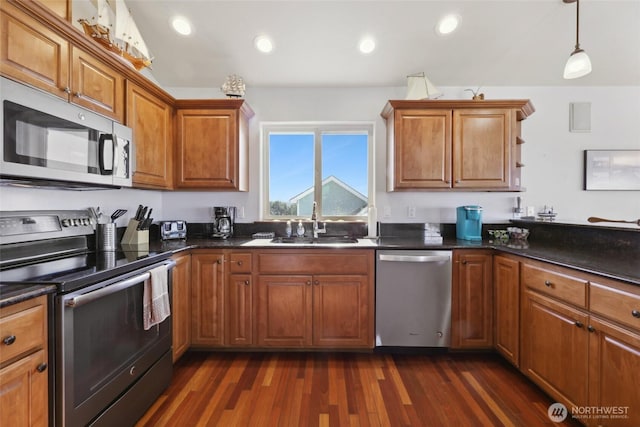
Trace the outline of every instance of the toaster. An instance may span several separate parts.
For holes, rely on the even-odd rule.
[[[171,220],[169,221],[162,221],[159,223],[160,235],[161,240],[187,239],[187,225],[186,221],[182,220]]]

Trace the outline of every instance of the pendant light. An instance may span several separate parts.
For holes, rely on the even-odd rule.
[[[562,0],[566,3],[576,3],[576,43],[574,51],[571,54],[565,66],[563,78],[568,79],[572,79],[581,77],[589,74],[592,70],[591,62],[588,56],[584,50],[580,48],[579,39],[579,0]]]

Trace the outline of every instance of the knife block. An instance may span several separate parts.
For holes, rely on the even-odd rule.
[[[149,242],[149,230],[136,230],[140,222],[136,220],[132,219],[129,222],[121,240],[121,245],[138,246],[142,246],[146,245],[148,248]]]

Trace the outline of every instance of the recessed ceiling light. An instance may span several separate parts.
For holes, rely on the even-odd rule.
[[[179,16],[177,16],[172,19],[171,23],[174,30],[180,34],[186,36],[191,34],[192,30],[190,22],[186,18]]]
[[[376,46],[375,40],[370,37],[366,37],[361,40],[359,44],[359,48],[360,52],[364,54],[368,54],[374,51]]]
[[[257,36],[254,40],[254,44],[257,50],[258,49],[260,52],[265,53],[269,53],[273,50],[274,46],[272,41],[268,36],[262,35],[261,36]]]
[[[455,31],[459,24],[461,20],[460,16],[454,14],[450,14],[441,18],[438,22],[436,26],[436,32],[441,35],[447,35]]]

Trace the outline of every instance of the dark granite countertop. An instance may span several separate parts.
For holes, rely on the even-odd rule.
[[[531,242],[510,242],[503,243],[486,240],[479,242],[464,241],[453,238],[445,238],[442,244],[425,243],[424,240],[411,237],[381,237],[376,240],[376,247],[360,247],[352,249],[368,250],[381,249],[429,249],[433,250],[472,249],[493,249],[497,251],[508,253],[567,267],[640,286],[640,261],[634,251],[626,255],[618,253],[612,254],[593,250],[588,247],[579,247],[553,246],[548,244]],[[175,253],[188,249],[226,249],[237,248],[256,249],[283,249],[282,245],[277,247],[267,245],[269,240],[265,240],[265,246],[242,247],[242,244],[250,241],[251,237],[236,237],[227,240],[213,239],[191,239],[179,241],[159,242],[152,244],[154,250],[162,251],[167,250]],[[305,246],[304,249],[329,249],[328,247],[316,246],[318,247]]]
[[[508,242],[504,243],[487,240],[472,242],[445,237],[442,244],[425,243],[423,239],[412,237],[382,237],[375,239],[375,247],[351,247],[350,249],[366,250],[385,249],[416,249],[446,250],[461,249],[491,249],[567,267],[640,286],[640,261],[637,250],[618,250],[613,252],[598,250],[586,245],[560,245],[541,242]],[[155,241],[150,243],[149,251],[176,254],[186,250],[197,249],[283,249],[283,246],[269,246],[265,239],[265,246],[241,246],[252,238],[239,236],[230,239],[192,238],[185,240]],[[56,292],[55,286],[45,285],[22,286],[18,285],[3,285],[0,289],[0,307],[12,304],[44,294]],[[325,246],[305,246],[304,249],[333,249]]]

